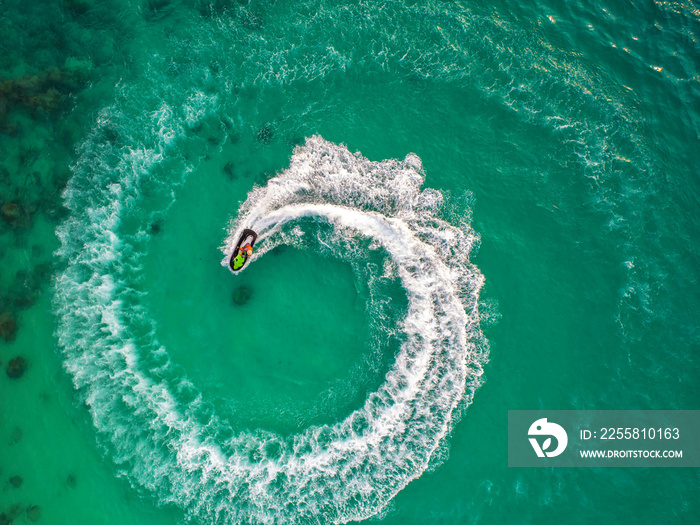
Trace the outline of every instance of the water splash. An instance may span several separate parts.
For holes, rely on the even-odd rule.
[[[217,523],[344,523],[378,514],[399,491],[433,464],[462,408],[468,405],[481,380],[482,366],[487,358],[487,346],[479,328],[478,295],[484,279],[468,258],[479,237],[465,224],[453,225],[442,217],[447,207],[440,192],[421,188],[423,176],[420,160],[413,154],[402,160],[374,162],[315,136],[295,150],[288,170],[252,191],[232,225],[224,251],[228,257],[239,227],[254,227],[260,235],[255,259],[281,243],[294,244],[312,235],[318,246],[344,259],[359,261],[367,251],[383,254],[385,264],[368,268],[395,275],[407,292],[409,310],[399,329],[403,332],[403,343],[379,390],[368,394],[364,405],[333,425],[312,426],[289,438],[262,429],[240,432],[218,417],[183,373],[170,363],[166,349],[157,343],[154,322],[139,301],[139,226],[126,227],[130,206],[119,203],[136,191],[138,175],[151,169],[146,157],[157,164],[169,147],[171,134],[158,118],[154,135],[164,138],[155,151],[128,156],[132,180],[125,176],[106,187],[94,187],[87,203],[76,179],[69,188],[66,199],[82,206],[61,229],[62,253],[69,264],[58,280],[56,305],[61,319],[59,338],[69,370],[82,391],[107,450],[133,485],[155,493],[161,502],[181,505],[191,517]]]

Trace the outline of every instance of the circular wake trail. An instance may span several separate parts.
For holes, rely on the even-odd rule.
[[[120,226],[129,207],[117,204],[128,181],[122,180],[108,189],[95,189],[94,202],[68,220],[61,233],[67,266],[58,279],[56,301],[61,320],[59,334],[68,369],[84,396],[107,450],[133,485],[155,493],[160,502],[178,504],[193,518],[211,523],[343,523],[376,515],[404,487],[444,457],[447,436],[479,384],[488,349],[478,324],[478,295],[484,279],[468,257],[478,238],[468,224],[449,222],[450,205],[437,190],[421,189],[424,178],[420,161],[414,154],[401,161],[373,162],[316,136],[295,150],[289,168],[262,187],[254,187],[231,224],[224,248],[224,266],[242,228],[253,228],[260,234],[252,262],[279,244],[314,246],[353,265],[355,271],[369,279],[397,279],[405,291],[409,304],[401,326],[383,328],[402,332],[400,349],[378,390],[368,393],[363,405],[333,425],[312,426],[293,436],[282,436],[265,430],[245,431],[234,428],[209,410],[200,393],[170,361],[165,348],[158,344],[155,323],[139,302],[139,271],[136,262],[126,264],[125,253],[138,260],[136,249],[142,236],[121,234]],[[366,265],[367,257],[381,258],[384,265]]]

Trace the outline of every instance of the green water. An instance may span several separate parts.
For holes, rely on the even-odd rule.
[[[589,523],[600,520],[635,523],[696,523],[700,517],[698,469],[508,469],[506,411],[518,409],[698,409],[698,203],[700,20],[695,2],[528,2],[520,4],[465,2],[84,1],[72,0],[57,4],[4,2],[0,25],[0,313],[17,322],[17,333],[0,340],[0,366],[21,355],[29,365],[20,379],[0,376],[0,522],[27,523],[40,512],[39,523],[326,523],[365,518],[382,523]],[[266,222],[253,262],[237,277],[221,265],[221,248],[243,218],[260,224],[282,208],[289,221],[276,232]],[[389,414],[400,390],[386,390],[406,348],[432,357],[408,412],[393,426],[374,414]],[[292,196],[274,189],[301,179],[319,184]],[[331,168],[302,177],[302,155]],[[336,448],[355,439],[372,445],[346,457]],[[403,249],[444,263],[403,264]],[[389,427],[394,433],[375,443],[372,436]],[[444,199],[434,207],[420,204],[435,195]],[[425,178],[416,190],[411,173]],[[333,171],[352,173],[334,182]]]

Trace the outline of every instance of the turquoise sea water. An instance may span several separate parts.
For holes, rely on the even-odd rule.
[[[694,2],[344,2],[67,0],[51,5],[4,0],[0,17],[0,355],[0,523],[341,523],[368,520],[384,524],[466,523],[696,523],[700,518],[698,469],[508,469],[506,411],[518,409],[698,409],[700,183],[700,7]],[[244,226],[260,232],[254,260],[239,276],[220,265]],[[17,355],[27,360],[20,378],[4,372]]]

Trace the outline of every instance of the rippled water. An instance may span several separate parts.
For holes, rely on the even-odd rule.
[[[692,409],[697,404],[698,218],[698,8],[691,2],[484,5],[462,2],[111,2],[72,1],[50,7],[8,3],[3,17],[0,101],[1,311],[8,341],[0,340],[2,367],[16,356],[26,357],[27,369],[19,380],[4,375],[0,437],[0,509],[8,519],[41,521],[89,523],[341,523],[370,517],[386,523],[436,523],[582,521],[603,518],[642,523],[697,521],[697,476],[692,470],[567,470],[507,469],[505,444],[508,409]],[[260,233],[252,263],[235,277],[222,264],[244,226]]]

